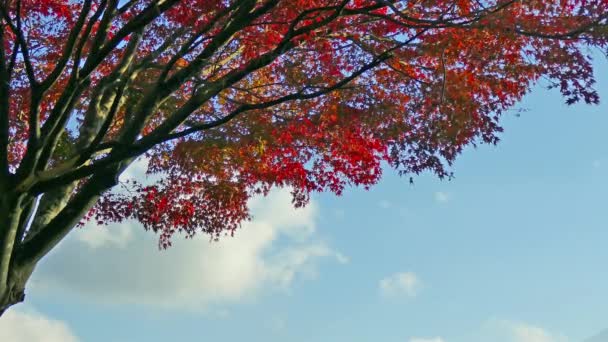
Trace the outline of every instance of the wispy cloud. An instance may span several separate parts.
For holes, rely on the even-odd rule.
[[[44,342],[78,342],[79,340],[74,334],[65,322],[52,319],[34,311],[23,311],[13,308],[7,311],[0,320],[0,341],[21,342],[43,341]]]
[[[250,203],[254,216],[254,221],[246,222],[234,237],[224,237],[218,242],[210,242],[207,235],[185,240],[176,235],[173,247],[165,251],[158,251],[156,236],[144,230],[138,223],[130,222],[104,227],[89,225],[73,233],[36,272],[33,280],[37,290],[75,294],[87,299],[109,303],[135,303],[180,308],[204,309],[209,305],[246,300],[267,289],[287,290],[297,278],[316,278],[319,260],[328,259],[347,264],[348,258],[332,249],[316,232],[318,208],[314,201],[304,208],[296,209],[292,208],[288,189],[273,193],[265,198],[256,198]]]
[[[448,193],[439,191],[440,192],[435,192],[434,197],[436,202],[440,203],[444,203],[449,201],[450,200],[450,196]]]
[[[384,278],[379,281],[379,290],[382,295],[391,297],[394,296],[400,296],[415,297],[418,293],[422,284],[420,280],[416,274],[412,272],[399,272],[401,273],[396,273]]]
[[[501,319],[489,319],[483,326],[478,337],[475,341],[483,341],[492,340],[498,342],[567,342],[570,340],[565,336],[558,333],[552,332],[542,327],[529,323],[517,321]]]
[[[442,338],[438,337],[433,337],[435,338],[412,338],[408,341],[411,342],[445,342]]]
[[[527,324],[521,323],[509,323],[512,336],[514,341],[519,342],[555,342],[558,340],[548,332],[542,328]]]

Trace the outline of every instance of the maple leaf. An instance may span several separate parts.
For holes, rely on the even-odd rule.
[[[449,178],[452,164],[467,144],[498,143],[501,114],[519,101],[541,78],[560,91],[566,103],[597,103],[589,46],[608,52],[608,4],[607,0],[493,1],[440,0],[430,1],[321,0],[241,1],[207,0],[141,0],[119,1],[20,0],[0,3],[0,230],[0,312],[23,299],[23,290],[36,264],[79,223],[94,220],[101,225],[133,218],[159,236],[159,247],[168,248],[175,233],[188,237],[205,232],[215,238],[234,233],[249,216],[247,202],[254,194],[267,194],[273,187],[291,187],[294,206],[305,206],[312,193],[327,191],[340,194],[349,186],[371,187],[381,179],[384,163],[407,177],[427,171]],[[148,159],[148,173],[159,181],[148,185],[132,181],[121,185],[122,191],[114,191],[120,174],[140,156]]]

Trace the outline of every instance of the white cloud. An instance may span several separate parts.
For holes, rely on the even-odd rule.
[[[415,297],[417,294],[421,286],[421,282],[416,274],[409,272],[404,272],[400,273],[397,273],[380,280],[379,285],[379,289],[381,294],[385,296],[393,296],[404,295],[410,297]]]
[[[463,340],[474,342],[485,342],[489,341],[496,342],[569,342],[570,340],[564,335],[549,331],[541,327],[531,324],[523,322],[495,318],[486,320],[479,328],[473,331],[467,336]],[[412,338],[407,342],[446,342],[440,337],[432,338]]]
[[[320,238],[315,225],[318,208],[314,201],[304,208],[295,210],[291,205],[290,194],[286,189],[272,193],[266,198],[255,198],[250,203],[254,216],[254,221],[245,223],[234,237],[222,237],[219,242],[210,242],[208,236],[202,235],[188,240],[175,236],[173,247],[165,251],[157,250],[157,236],[144,230],[137,222],[126,222],[105,227],[88,226],[76,230],[55,250],[39,266],[32,279],[37,291],[62,291],[105,303],[133,303],[175,307],[204,308],[211,304],[236,301],[253,298],[259,291],[269,289],[287,289],[297,277],[314,278],[317,274],[318,262],[323,259],[333,259],[340,263],[348,262],[348,258],[335,251]]]
[[[491,319],[486,322],[480,331],[481,333],[478,339],[479,341],[486,340],[492,340],[498,342],[567,342],[568,338],[564,335],[551,332],[541,327],[528,323],[508,320],[496,319]]]
[[[343,253],[335,252],[335,256],[337,261],[341,264],[347,264],[350,262],[350,258],[349,257],[342,254]]]
[[[542,328],[527,324],[523,323],[519,323],[509,322],[510,326],[512,339],[513,342],[553,342],[564,341],[563,337],[554,336]]]
[[[448,193],[439,191],[440,192],[435,192],[434,198],[435,196],[435,201],[439,203],[444,203],[449,201],[450,199],[450,197]]]
[[[110,230],[107,226],[99,226],[93,223],[88,223],[79,233],[75,235],[78,240],[92,248],[98,248],[104,246],[115,246],[119,248],[124,248],[133,239],[133,232],[127,223],[114,224]]]
[[[77,342],[79,340],[64,322],[48,318],[41,314],[34,312],[24,312],[13,308],[7,311],[0,320],[0,341],[21,342],[30,342],[34,341],[41,342]]]
[[[148,166],[148,158],[139,158],[132,163],[119,177],[119,181],[123,182],[131,180],[136,180],[146,184],[150,184],[154,181],[158,179],[158,177],[149,177],[146,173]]]
[[[410,342],[445,342],[442,338],[438,337],[434,337],[436,338],[413,338],[408,341]]]

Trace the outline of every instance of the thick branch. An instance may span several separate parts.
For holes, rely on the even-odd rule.
[[[4,19],[7,24],[15,36],[18,42],[21,47],[21,52],[23,57],[23,61],[25,65],[26,74],[32,86],[33,87],[38,85],[35,75],[34,69],[30,58],[29,49],[25,38],[21,30],[18,26],[13,23],[8,11],[5,7],[5,5],[0,3],[0,14]]]
[[[180,87],[184,82],[203,66],[205,60],[211,56],[237,32],[250,22],[256,18],[249,12],[255,4],[255,0],[246,0],[241,3],[230,24],[224,30],[217,34],[214,38],[197,57],[197,58],[186,67],[179,71],[167,81],[161,84],[157,83],[153,88],[148,91],[136,109],[135,114],[132,119],[125,127],[121,133],[120,141],[124,144],[130,144],[136,139],[145,125],[149,117],[156,109],[159,103]]]
[[[9,83],[10,82],[8,73],[5,52],[4,48],[0,48],[0,192],[3,192],[8,182],[9,169],[8,168],[8,155],[9,133],[9,115],[10,111],[9,94],[10,90]],[[0,21],[0,47],[4,47],[4,26]]]
[[[20,196],[10,193],[0,196],[0,216],[2,219],[2,223],[0,226],[0,297],[6,292],[7,281],[15,245],[15,239],[18,231],[18,227],[21,209],[21,202],[24,196]]]
[[[30,239],[24,242],[17,252],[17,259],[19,263],[28,264],[35,264],[65,237],[76,225],[86,213],[97,201],[100,195],[117,184],[117,177],[128,165],[132,161],[123,161],[122,164],[98,172],[89,180],[82,187],[67,203],[60,212],[51,219],[46,226]]]

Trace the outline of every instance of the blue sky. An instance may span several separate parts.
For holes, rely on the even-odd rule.
[[[512,112],[503,118],[505,132],[499,145],[467,149],[454,166],[456,179],[444,182],[426,174],[415,179],[414,186],[387,170],[383,181],[371,190],[351,189],[339,198],[325,194],[315,196],[310,206],[302,210],[290,209],[287,193],[280,191],[252,203],[256,217],[233,238],[210,244],[206,238],[180,242],[168,252],[158,252],[155,237],[131,222],[104,228],[90,226],[75,232],[37,268],[25,304],[14,308],[0,320],[0,341],[72,341],[111,342],[176,340],[362,342],[581,342],[608,327],[608,209],[608,154],[606,141],[608,124],[608,64],[600,58],[596,63],[602,106],[565,106],[557,93],[539,88],[517,106],[528,110],[517,118]],[[124,177],[138,177],[143,165],[137,165]],[[595,342],[608,341],[607,334]]]

